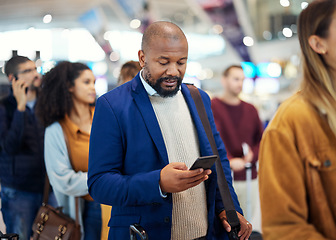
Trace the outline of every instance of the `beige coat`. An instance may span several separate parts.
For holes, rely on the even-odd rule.
[[[265,240],[303,240],[336,239],[336,139],[324,118],[297,93],[281,105],[262,138],[259,157],[260,161],[260,173],[259,177],[262,218],[262,228]]]

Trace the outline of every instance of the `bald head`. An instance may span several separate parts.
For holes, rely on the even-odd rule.
[[[160,21],[159,22],[155,22],[148,26],[143,35],[141,47],[144,52],[147,50],[153,40],[157,40],[159,38],[165,38],[177,41],[178,40],[186,39],[186,38],[182,30],[175,24],[170,22]]]

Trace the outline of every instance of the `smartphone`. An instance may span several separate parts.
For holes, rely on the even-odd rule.
[[[18,78],[17,74],[14,74],[14,78],[16,82],[18,79]],[[26,95],[28,91],[28,87],[26,87],[25,89],[25,93]]]
[[[193,170],[195,169],[202,168],[206,170],[206,169],[210,169],[215,162],[217,158],[217,155],[212,155],[210,156],[205,156],[197,158],[193,165],[191,166],[189,170]]]

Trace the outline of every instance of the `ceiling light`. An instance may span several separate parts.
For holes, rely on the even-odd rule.
[[[119,53],[115,52],[112,52],[110,55],[110,60],[114,62],[118,61],[120,58],[120,57]]]
[[[247,36],[246,35],[243,39],[244,46],[245,45],[249,47],[254,45],[254,41],[252,37]]]
[[[263,34],[264,39],[267,40],[271,40],[272,38],[272,33],[268,31],[264,31]]]
[[[223,31],[223,27],[221,25],[217,24],[212,27],[214,28],[212,28],[214,33],[217,34],[221,34]]]
[[[43,22],[47,24],[51,22],[52,20],[52,16],[49,14],[45,15],[43,18]]]
[[[282,32],[285,37],[289,38],[293,36],[293,33],[291,29],[287,27],[285,27]]]
[[[140,27],[141,23],[142,22],[138,19],[133,19],[130,23],[130,27],[134,29],[136,29]]]
[[[302,2],[301,4],[301,8],[304,9],[309,5],[308,2]]]
[[[289,0],[280,0],[280,2],[281,6],[285,7],[289,7],[290,5],[290,4]]]
[[[271,63],[269,64],[268,64],[267,68],[267,72],[269,76],[277,78],[278,77],[280,77],[282,71],[281,66],[277,63]]]
[[[105,40],[110,40],[111,38],[112,32],[111,31],[107,31],[103,34],[105,35],[103,36]]]

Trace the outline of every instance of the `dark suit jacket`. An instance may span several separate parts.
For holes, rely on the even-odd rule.
[[[172,200],[170,193],[167,198],[162,198],[159,191],[160,170],[169,163],[165,145],[157,119],[147,93],[142,84],[138,74],[133,80],[105,94],[97,100],[90,139],[88,183],[90,195],[97,201],[105,204],[112,205],[112,212],[109,224],[110,228],[109,239],[129,239],[129,224],[139,223],[148,233],[150,239],[171,239]],[[217,187],[215,166],[213,164],[212,173],[206,183],[209,228],[208,230],[207,239],[224,239],[225,233],[215,214],[224,208]],[[232,187],[230,166],[227,159],[224,145],[216,129],[210,106],[210,100],[207,94],[200,90],[216,142],[225,173],[233,198],[236,209],[241,212],[237,198]],[[204,156],[213,154],[208,140],[190,93],[186,85],[182,84],[181,91],[186,101],[198,133],[201,155]]]

